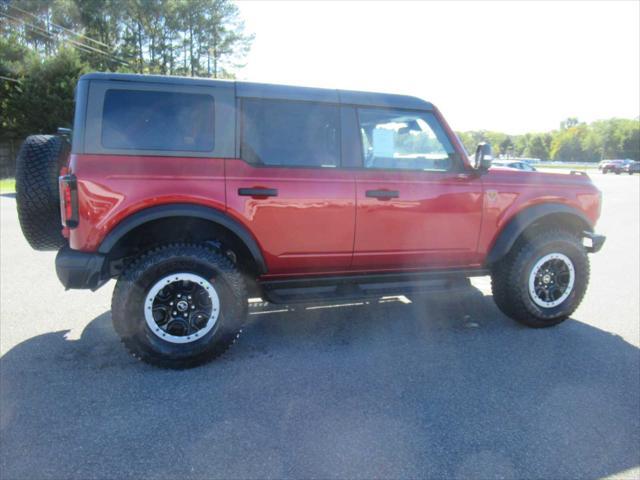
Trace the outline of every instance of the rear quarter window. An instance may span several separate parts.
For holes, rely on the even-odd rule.
[[[107,149],[128,150],[177,151],[196,152],[211,152],[214,148],[214,99],[211,95],[201,94],[156,91],[143,91],[115,89],[105,91],[103,108],[101,141],[102,147]]]

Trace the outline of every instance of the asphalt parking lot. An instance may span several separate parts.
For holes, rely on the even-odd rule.
[[[97,292],[63,290],[55,276],[52,253],[33,252],[21,236],[12,195],[0,197],[0,479],[116,478],[563,478],[640,477],[640,177],[592,174],[604,197],[603,214],[597,230],[609,236],[603,251],[592,257],[592,279],[586,298],[574,317],[554,329],[534,330],[521,327],[500,313],[492,301],[488,279],[479,279],[464,293],[383,300],[350,305],[299,305],[294,307],[254,309],[241,340],[219,361],[188,371],[163,371],[135,361],[124,351],[112,329],[109,307],[113,281]]]

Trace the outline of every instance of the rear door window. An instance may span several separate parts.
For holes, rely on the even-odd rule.
[[[110,149],[128,150],[211,152],[214,148],[214,99],[211,95],[158,91],[111,89],[105,92],[103,110],[101,140],[102,147]]]
[[[242,105],[242,122],[241,157],[250,164],[277,166],[336,167],[340,165],[340,124],[339,109],[336,105],[309,102],[245,99]]]

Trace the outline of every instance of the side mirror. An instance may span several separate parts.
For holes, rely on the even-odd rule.
[[[482,142],[477,145],[475,156],[475,169],[481,172],[485,172],[491,167],[492,161],[492,153],[491,144],[484,142]]]

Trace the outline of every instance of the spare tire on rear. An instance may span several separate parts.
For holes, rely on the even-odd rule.
[[[33,249],[40,250],[57,250],[65,244],[65,239],[62,234],[58,180],[60,169],[64,165],[69,152],[69,143],[64,137],[49,135],[35,135],[27,137],[18,154],[16,165],[16,195],[18,215],[23,234]]]

